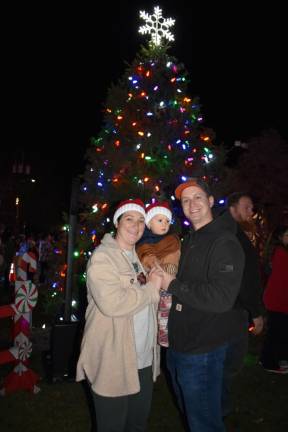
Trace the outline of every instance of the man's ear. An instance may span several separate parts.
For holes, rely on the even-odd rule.
[[[211,197],[210,195],[208,199],[209,201],[210,208],[212,208],[214,204],[214,198],[211,194]]]
[[[234,206],[230,206],[232,207],[229,207],[230,212],[233,218],[236,218],[236,210]]]

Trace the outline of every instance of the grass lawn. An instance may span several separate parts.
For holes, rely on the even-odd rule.
[[[62,381],[51,384],[47,382],[42,364],[40,347],[36,344],[31,361],[32,367],[42,378],[39,384],[41,391],[35,395],[21,391],[0,398],[0,432],[6,432],[90,432],[90,417],[83,386],[73,381]],[[288,432],[288,375],[282,376],[266,373],[257,363],[257,356],[261,343],[261,338],[251,338],[249,350],[245,366],[234,382],[236,412],[227,423],[228,431],[255,432]],[[152,432],[179,432],[184,431],[181,421],[166,383],[163,373],[155,385],[152,410],[148,430]],[[11,370],[11,365],[2,365],[0,369],[0,380]],[[3,335],[0,330],[0,341],[3,347]]]

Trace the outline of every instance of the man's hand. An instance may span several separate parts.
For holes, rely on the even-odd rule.
[[[264,321],[262,316],[258,316],[260,317],[253,318],[253,321],[254,327],[251,331],[251,333],[255,335],[259,335],[262,332],[264,324]]]

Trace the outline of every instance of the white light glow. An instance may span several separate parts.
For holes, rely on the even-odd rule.
[[[169,28],[173,26],[175,22],[175,20],[171,18],[165,19],[162,15],[162,10],[158,6],[154,8],[154,14],[150,15],[144,11],[140,11],[140,17],[145,21],[145,25],[139,27],[139,33],[144,34],[150,34],[152,43],[157,46],[160,46],[164,37],[169,41],[174,41],[174,35],[170,32]]]

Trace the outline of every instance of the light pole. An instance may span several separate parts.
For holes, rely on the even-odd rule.
[[[75,240],[75,236],[77,217],[77,204],[79,184],[79,179],[77,178],[72,180],[71,196],[69,218],[68,245],[67,258],[67,269],[66,280],[65,299],[64,318],[65,322],[69,322],[71,319],[71,309],[72,293],[73,271],[73,253]]]

